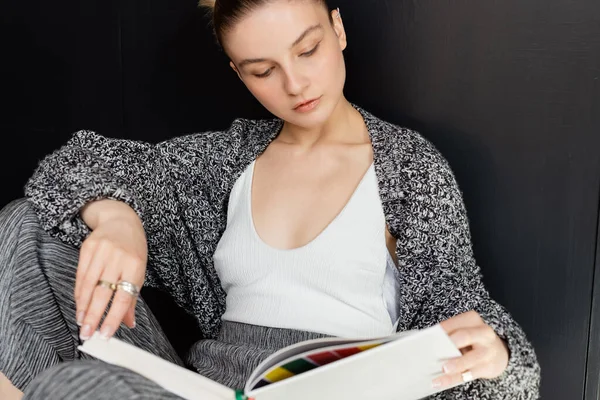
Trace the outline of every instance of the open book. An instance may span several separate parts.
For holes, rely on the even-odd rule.
[[[427,329],[397,333],[389,336],[367,339],[324,338],[305,341],[284,348],[274,353],[257,366],[247,380],[244,388],[229,388],[191,371],[162,359],[136,347],[114,338],[104,340],[96,333],[78,349],[104,361],[130,369],[151,380],[173,393],[188,400],[305,400],[309,399],[338,400],[356,399],[391,400],[417,400],[443,390],[432,386],[432,380],[442,374],[442,365],[447,360],[462,355],[439,324]]]

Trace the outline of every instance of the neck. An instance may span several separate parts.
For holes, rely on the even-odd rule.
[[[363,141],[366,129],[357,129],[357,126],[364,126],[364,122],[359,112],[342,96],[336,105],[332,113],[324,124],[314,127],[306,128],[286,122],[277,140],[290,144],[293,144],[303,148],[309,149],[319,144],[328,143],[351,143]]]

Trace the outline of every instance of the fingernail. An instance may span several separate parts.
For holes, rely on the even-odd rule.
[[[91,331],[91,327],[88,323],[81,328],[80,335],[80,339],[83,340],[88,340],[90,337],[92,332]]]
[[[104,325],[106,326],[103,326],[100,332],[100,336],[101,338],[106,340],[110,337],[111,333],[111,328],[112,327]]]
[[[437,380],[433,380],[435,381],[432,381],[432,386],[433,388],[437,388],[441,386],[441,382]]]
[[[132,324],[131,329],[135,328],[136,324],[135,317],[132,322]]]
[[[76,322],[78,326],[82,326],[83,320],[85,316],[85,312],[83,311],[78,311],[76,315]]]
[[[444,373],[448,374],[453,372],[453,366],[450,364],[445,364],[443,367],[443,369]]]

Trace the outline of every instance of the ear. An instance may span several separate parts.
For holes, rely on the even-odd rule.
[[[338,9],[332,11],[333,27],[334,31],[338,37],[339,44],[342,51],[346,49],[347,45],[347,39],[340,12],[338,7]]]
[[[233,62],[234,61],[230,61],[230,67],[235,71],[238,76],[239,79],[242,80],[241,76],[239,71]]]

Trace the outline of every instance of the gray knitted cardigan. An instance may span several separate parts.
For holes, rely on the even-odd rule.
[[[62,147],[42,160],[25,187],[25,194],[33,204],[45,230],[63,241],[79,247],[90,231],[77,212],[89,201],[102,198],[118,199],[130,205],[142,219],[148,240],[149,259],[145,284],[165,290],[178,304],[195,317],[204,336],[216,337],[225,305],[225,294],[215,270],[212,257],[226,226],[229,195],[234,183],[248,165],[260,155],[281,130],[283,123],[280,119],[253,120],[236,119],[227,131],[214,131],[182,136],[156,144],[105,137],[90,131],[79,131]],[[536,355],[524,332],[505,309],[489,297],[473,255],[468,220],[460,190],[446,161],[433,145],[416,132],[383,121],[354,104],[364,119],[370,135],[374,152],[374,163],[383,209],[391,233],[396,239],[401,281],[401,318],[398,330],[425,328],[460,313],[475,309],[507,344],[510,350],[509,365],[501,377],[491,380],[477,380],[436,395],[434,399],[511,399],[535,399],[539,397],[540,370]]]

